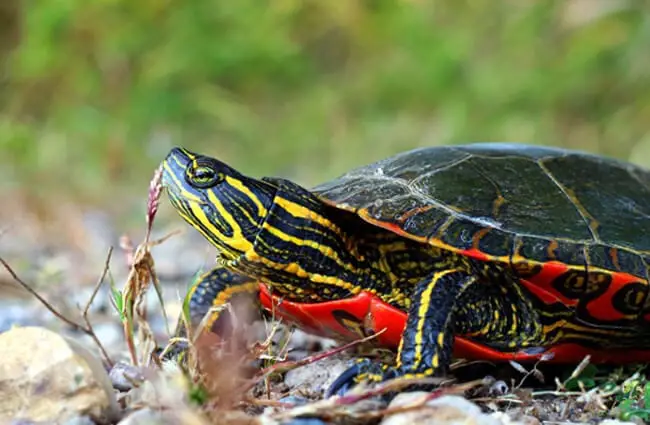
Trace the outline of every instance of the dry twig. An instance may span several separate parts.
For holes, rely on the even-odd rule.
[[[103,270],[95,285],[94,289],[82,312],[82,317],[84,321],[84,325],[78,323],[62,314],[42,296],[28,284],[20,278],[10,265],[1,257],[0,260],[6,270],[17,283],[33,296],[48,310],[57,318],[71,327],[76,330],[84,333],[92,339],[98,347],[106,363],[111,367],[114,363],[95,333],[89,318],[89,309],[93,302],[100,288],[106,277],[110,268],[110,262],[112,255],[113,247],[110,247],[104,265]]]

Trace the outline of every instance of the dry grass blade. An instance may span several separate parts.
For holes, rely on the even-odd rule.
[[[145,237],[145,245],[149,242],[151,232],[154,219],[159,207],[162,190],[162,176],[163,168],[162,163],[156,170],[149,186],[146,217],[147,229]]]
[[[142,320],[146,320],[146,312],[143,306],[143,301],[146,290],[153,277],[154,261],[146,245],[142,244],[134,251],[131,242],[126,237],[122,237],[121,246],[125,251],[127,256],[127,261],[131,259],[130,270],[122,294],[121,308],[120,315],[122,319],[124,331],[132,363],[135,365],[139,365],[134,338],[134,321],[137,321],[136,315],[140,317]]]
[[[143,243],[134,248],[130,239],[124,235],[121,239],[121,246],[127,257],[127,262],[130,268],[123,291],[121,295],[120,310],[124,331],[131,359],[134,365],[139,365],[138,357],[145,359],[150,359],[152,353],[147,348],[139,357],[134,342],[134,329],[136,324],[146,342],[153,338],[153,334],[147,330],[146,320],[147,316],[144,300],[148,287],[153,284],[160,304],[168,334],[171,333],[159,281],[155,269],[155,263],[150,251],[151,247],[162,243],[170,237],[179,232],[175,231],[155,241],[150,241],[152,227],[159,205],[162,192],[162,165],[155,172],[149,186],[146,216],[147,229]],[[149,341],[153,344],[144,344],[152,347],[156,346],[155,341]]]
[[[573,371],[569,378],[566,380],[575,379],[586,369],[586,368],[590,363],[591,356],[590,355],[586,355],[583,359]]]

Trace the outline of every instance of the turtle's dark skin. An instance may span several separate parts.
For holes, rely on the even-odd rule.
[[[650,172],[632,164],[581,152],[516,144],[483,144],[416,149],[366,166],[311,189],[280,178],[252,179],[215,159],[175,147],[163,162],[163,182],[178,213],[219,249],[222,261],[193,287],[191,310],[197,320],[212,306],[227,303],[234,294],[247,294],[261,301],[263,308],[317,334],[348,339],[383,330],[378,343],[398,350],[396,364],[385,365],[368,361],[357,363],[334,384],[330,392],[341,392],[355,382],[445,374],[453,355],[494,360],[530,360],[543,351],[551,351],[559,362],[579,362],[585,354],[591,354],[593,362],[633,362],[650,360],[650,306],[647,263],[650,259]]]

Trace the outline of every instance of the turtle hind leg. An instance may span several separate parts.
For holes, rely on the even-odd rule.
[[[412,298],[405,330],[400,343],[396,365],[392,367],[379,363],[362,360],[343,373],[331,386],[327,394],[342,394],[355,384],[365,381],[383,381],[393,378],[429,377],[447,374],[452,357],[455,335],[461,335],[487,345],[507,349],[536,349],[546,347],[548,340],[537,309],[518,283],[505,276],[477,276],[462,270],[444,270],[433,274],[419,283]]]
[[[493,282],[489,285],[484,285],[481,291],[469,291],[461,296],[459,307],[456,312],[457,322],[456,334],[501,351],[515,352],[519,351],[531,355],[540,355],[544,353],[552,339],[552,335],[545,332],[539,307],[533,304],[532,298],[519,283],[504,279]],[[563,318],[554,316],[555,321]]]
[[[446,373],[451,360],[454,337],[454,312],[457,308],[461,294],[477,281],[476,277],[463,271],[455,270],[445,270],[432,274],[417,285],[408,313],[408,317],[398,352],[396,365],[392,367],[379,363],[362,360],[351,367],[338,377],[326,392],[327,396],[336,394],[341,395],[356,384],[366,381],[377,382],[403,377],[407,378],[428,377]]]

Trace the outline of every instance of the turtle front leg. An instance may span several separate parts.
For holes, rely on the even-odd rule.
[[[354,365],[339,376],[327,391],[327,395],[337,394],[341,395],[354,385],[366,381],[377,382],[400,377],[427,377],[446,373],[451,360],[454,337],[454,313],[457,308],[461,294],[477,281],[476,277],[463,271],[453,270],[444,270],[431,275],[417,285],[410,305],[405,329],[399,347],[396,366],[392,367],[367,360],[363,360]]]
[[[240,299],[250,306],[257,306],[259,299],[259,286],[258,282],[244,275],[234,273],[222,267],[216,267],[198,277],[189,290],[188,315],[189,323],[184,322],[183,317],[179,318],[174,337],[187,338],[187,326],[194,331],[203,323],[206,330],[226,339],[231,336],[232,328],[232,318],[229,312],[221,307]],[[166,357],[171,358],[178,358],[188,348],[186,343],[177,343]]]

